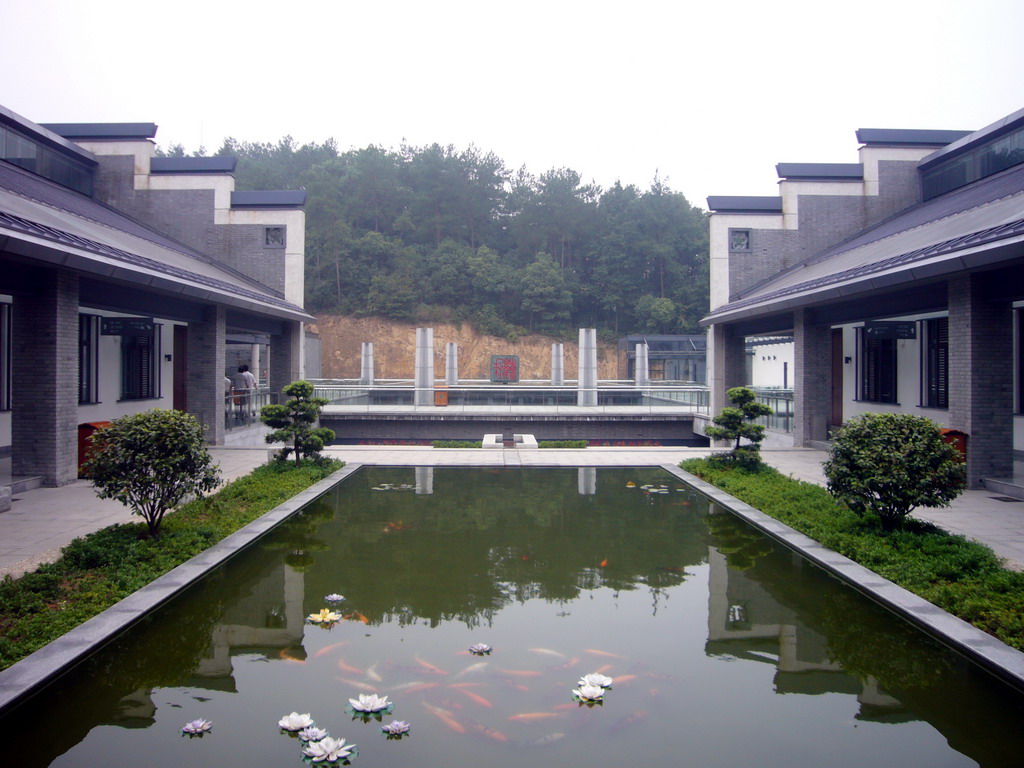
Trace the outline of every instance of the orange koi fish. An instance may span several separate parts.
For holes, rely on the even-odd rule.
[[[495,741],[504,743],[509,741],[508,737],[499,731],[490,728],[481,724],[473,722],[468,722],[468,725],[477,732]]]
[[[553,671],[559,671],[569,669],[577,665],[580,661],[580,657],[576,656],[569,659],[563,663],[550,668]]]
[[[606,664],[594,671],[598,674],[605,674],[611,670],[615,666],[612,664]]]
[[[558,717],[561,715],[556,712],[530,712],[528,713],[522,713],[510,716],[507,720],[514,721],[530,721]]]
[[[500,669],[499,671],[503,674],[519,677],[529,677],[529,678],[542,676],[543,672],[532,670],[514,670]]]
[[[420,683],[407,688],[403,691],[406,693],[412,693],[439,687],[440,684],[435,682],[430,682],[428,683]]]
[[[349,674],[364,675],[364,670],[353,666],[346,663],[343,658],[338,658],[337,665],[340,670]]]
[[[517,690],[524,692],[525,692],[529,691],[529,687],[525,685],[521,684],[513,684],[513,687]]]
[[[283,660],[292,662],[305,664],[306,660],[294,656],[290,654],[287,648],[279,650],[279,658]]]
[[[346,645],[347,641],[340,642],[334,643],[318,650],[314,653],[314,657],[318,658],[323,656],[327,654],[333,650],[339,647]]]
[[[466,675],[475,673],[484,669],[488,666],[489,662],[483,661],[472,664],[456,674],[455,679]]]
[[[482,684],[478,682],[463,682],[461,683],[449,684],[447,687],[455,689],[465,688],[472,687],[477,687]]]
[[[370,680],[376,682],[381,682],[383,678],[381,676],[376,670],[378,664],[375,664],[366,670],[366,677]]]
[[[613,685],[618,685],[627,683],[637,679],[637,675],[633,674],[627,674],[629,675],[615,676]]]
[[[608,564],[608,558],[604,558],[599,564],[599,567],[606,567]]]
[[[492,703],[484,697],[472,691],[465,688],[457,688],[456,690],[464,695],[472,701],[481,706],[488,708],[493,708]]]
[[[591,654],[599,656],[611,658],[624,659],[625,657],[617,654],[605,651],[594,649],[586,649],[585,652]]]
[[[447,675],[448,672],[424,660],[415,654],[414,659],[420,666],[423,670],[433,674],[443,675]]]
[[[379,689],[379,688],[363,682],[346,678],[338,677],[337,680],[348,685],[367,692],[372,692],[376,693]]]
[[[348,614],[343,617],[347,620],[354,620],[369,625],[370,622],[367,616],[357,612],[358,613]]]
[[[423,702],[425,708],[443,722],[449,729],[462,734],[466,733],[466,728],[454,718],[451,712],[442,708],[433,706],[425,702]]]

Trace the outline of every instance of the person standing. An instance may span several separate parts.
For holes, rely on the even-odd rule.
[[[249,370],[248,365],[243,364],[238,367],[237,372],[233,377],[233,380],[235,392],[241,394],[240,403],[240,410],[244,418],[252,414],[252,409],[253,395],[257,387],[257,381],[255,377]]]

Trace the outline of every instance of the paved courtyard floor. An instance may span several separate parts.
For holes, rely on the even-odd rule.
[[[59,488],[41,488],[14,495],[11,511],[0,513],[0,574],[19,575],[58,557],[61,549],[76,538],[111,524],[133,520],[127,509],[118,502],[98,499],[88,481],[82,480]],[[329,454],[350,463],[390,466],[500,466],[505,467],[646,466],[677,463],[686,458],[708,455],[708,448],[591,448],[576,450],[527,450],[433,449],[428,447],[340,446],[327,449]],[[936,523],[951,532],[961,534],[987,544],[1013,568],[1024,571],[1024,501],[999,501],[1000,495],[982,490],[967,491],[948,509],[918,509],[914,516]],[[784,474],[808,482],[824,484],[821,465],[827,454],[814,449],[763,449],[763,459]],[[267,449],[213,448],[212,452],[226,481],[244,475],[267,460]]]

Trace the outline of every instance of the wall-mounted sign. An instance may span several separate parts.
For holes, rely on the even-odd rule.
[[[871,339],[916,339],[916,333],[917,323],[913,321],[866,321],[864,328],[865,337]]]
[[[516,355],[492,355],[490,366],[490,381],[493,383],[517,383],[519,380],[519,357]]]
[[[101,317],[101,335],[140,336],[153,335],[155,324],[153,318],[149,317]]]

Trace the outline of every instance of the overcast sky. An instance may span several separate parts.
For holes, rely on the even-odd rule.
[[[514,2],[295,0],[288,2],[204,0],[4,0],[0,6],[0,104],[36,122],[156,122],[158,144],[217,149],[226,135],[248,141],[275,141],[288,133],[300,142],[336,139],[340,148],[439,143],[496,152],[512,169],[524,164],[534,175],[554,167],[569,167],[605,187],[619,180],[646,188],[656,174],[701,208],[707,195],[776,195],[776,162],[856,162],[856,128],[978,129],[1024,106],[1024,3],[1019,0],[858,0],[728,0],[616,3],[518,0]]]

